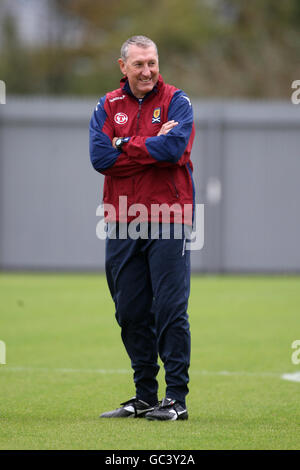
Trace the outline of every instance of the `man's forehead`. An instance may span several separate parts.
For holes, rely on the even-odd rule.
[[[148,60],[152,58],[158,59],[157,58],[157,52],[155,47],[154,46],[144,47],[140,47],[136,45],[133,44],[129,46],[128,51],[128,59],[132,61],[139,60]]]

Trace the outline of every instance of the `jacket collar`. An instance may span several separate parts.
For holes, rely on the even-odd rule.
[[[120,81],[120,85],[123,91],[135,98],[137,100],[138,100],[132,92],[130,88],[129,82],[127,76],[124,76]],[[143,100],[154,93],[157,94],[162,87],[164,83],[163,79],[161,75],[159,75],[158,81],[151,91],[146,94],[143,99]]]

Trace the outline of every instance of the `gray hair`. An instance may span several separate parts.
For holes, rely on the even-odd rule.
[[[142,48],[147,48],[153,46],[154,46],[155,49],[158,56],[158,50],[156,44],[149,38],[145,36],[139,35],[135,35],[137,36],[133,36],[125,41],[121,48],[121,57],[124,62],[127,60],[128,56],[128,50],[130,45],[135,45]]]

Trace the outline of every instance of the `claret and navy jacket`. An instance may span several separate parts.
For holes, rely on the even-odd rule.
[[[165,83],[160,75],[159,79],[153,90],[142,99],[138,99],[132,94],[127,77],[123,78],[120,83],[120,88],[108,93],[100,99],[93,113],[90,123],[90,156],[93,167],[99,172],[105,175],[103,198],[104,206],[109,203],[116,208],[116,221],[125,221],[124,216],[119,206],[120,196],[126,196],[128,207],[134,204],[142,204],[147,208],[149,221],[154,220],[152,206],[166,204],[172,208],[170,221],[176,221],[184,211],[184,205],[194,207],[194,187],[192,175],[193,168],[190,155],[195,134],[192,106],[190,100],[183,91]],[[174,120],[179,123],[168,134],[156,136],[162,125],[169,120]],[[122,147],[122,151],[116,150],[112,145],[113,137],[125,137],[129,139]],[[135,217],[127,215],[127,222]],[[187,224],[191,225],[191,216]]]

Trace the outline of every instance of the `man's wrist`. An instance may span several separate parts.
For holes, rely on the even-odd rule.
[[[128,142],[129,142],[130,138],[131,137],[120,137],[115,140],[115,145],[114,145],[117,150],[121,151],[124,144]]]

